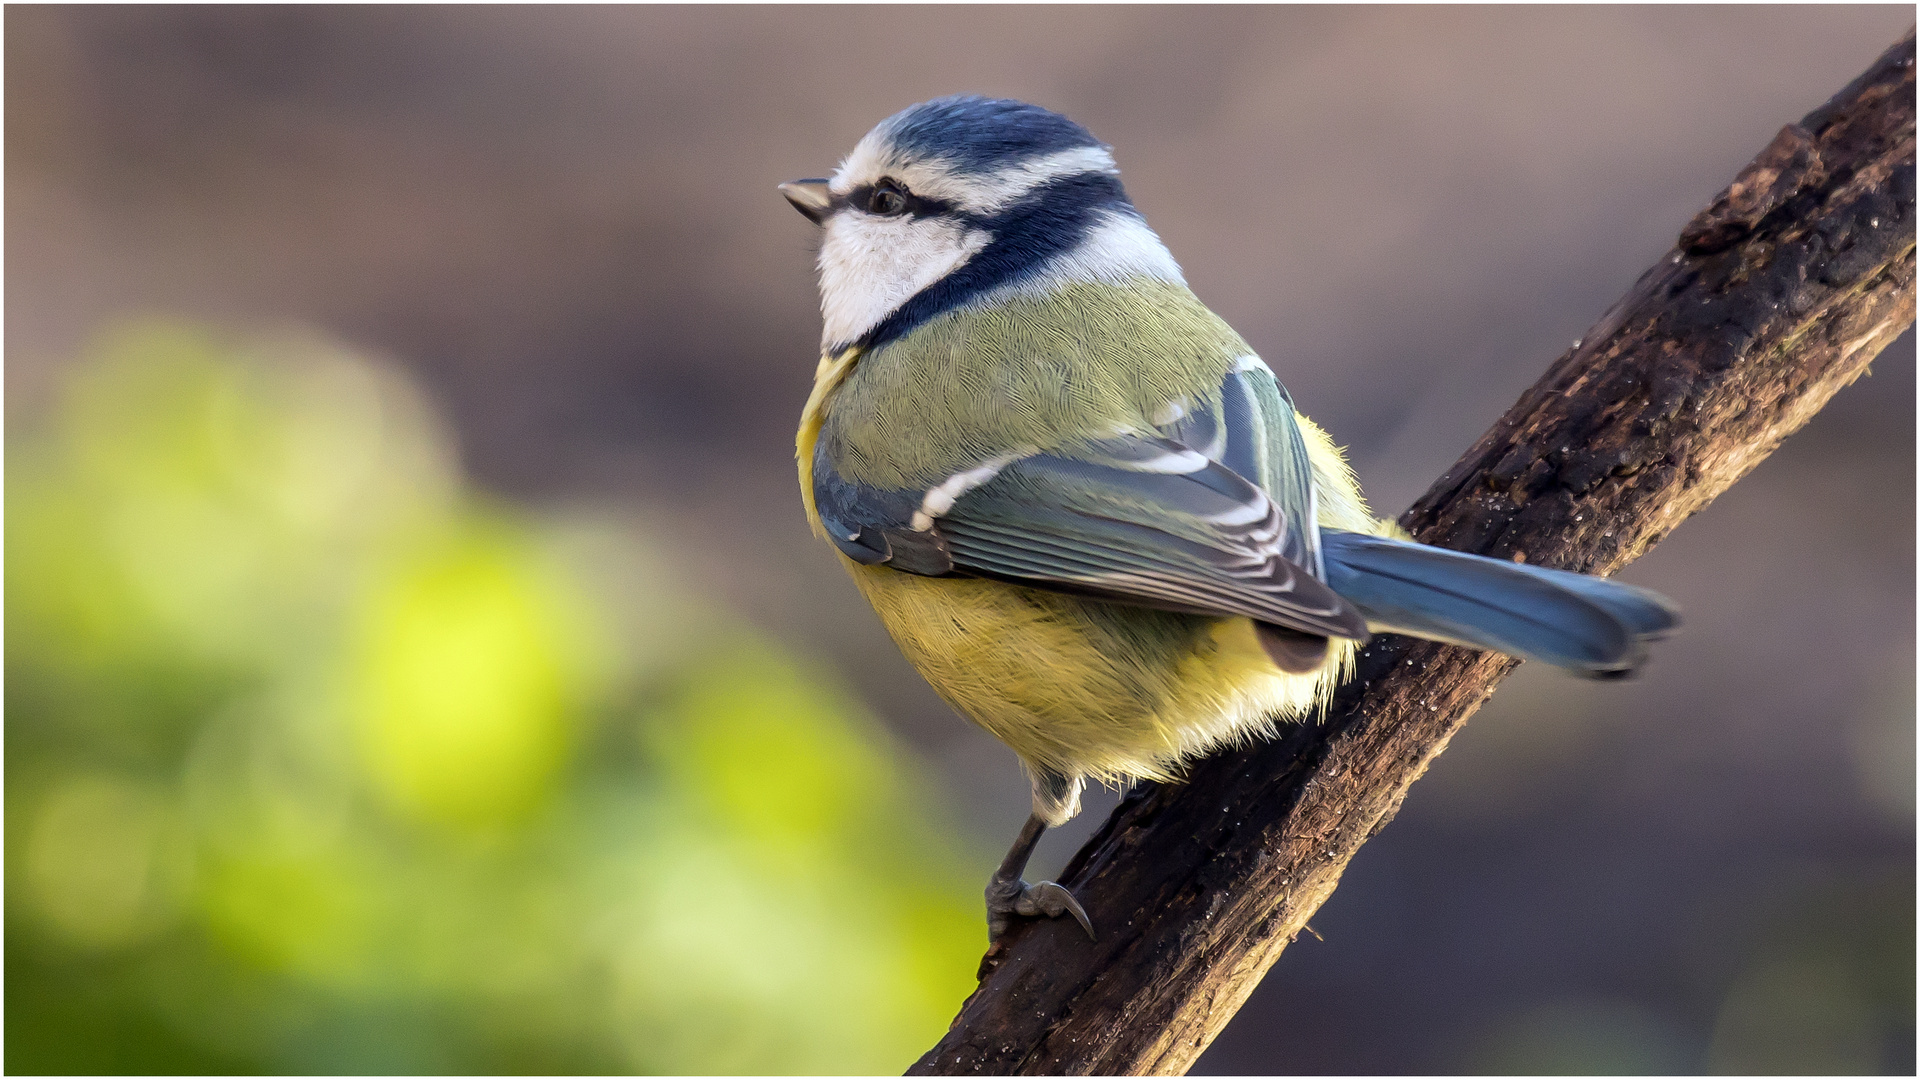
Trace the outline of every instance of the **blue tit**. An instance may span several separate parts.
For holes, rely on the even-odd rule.
[[[1595,678],[1627,674],[1679,619],[1666,598],[1622,583],[1421,546],[1370,511],[1339,447],[1296,407],[1268,364],[1189,290],[1179,266],[1128,198],[1109,148],[1067,117],[1018,101],[956,95],[913,106],[879,123],[829,178],[780,184],[783,195],[818,227],[824,347],[796,441],[803,501],[814,531],[830,543],[903,652],[948,703],[1014,749],[1032,780],[1032,816],[987,889],[990,933],[998,937],[1014,917],[1071,914],[1093,933],[1087,914],[1064,887],[1021,877],[1041,832],[1076,815],[1085,782],[1177,778],[1183,762],[1322,710],[1370,633],[1389,631],[1537,659]]]

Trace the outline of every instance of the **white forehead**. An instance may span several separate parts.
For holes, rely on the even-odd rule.
[[[888,177],[894,179],[916,195],[952,202],[974,213],[993,214],[1041,184],[1057,178],[1093,172],[1118,173],[1113,157],[1106,149],[1096,146],[1078,147],[1016,161],[1001,169],[963,173],[956,172],[945,159],[905,153],[894,146],[884,131],[877,130],[866,135],[842,163],[830,181],[830,190],[838,196]]]

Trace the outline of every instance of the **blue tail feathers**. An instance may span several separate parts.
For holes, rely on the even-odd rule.
[[[1363,613],[1371,629],[1492,650],[1549,663],[1595,679],[1627,676],[1645,659],[1646,645],[1680,625],[1677,608],[1657,593],[1610,580],[1456,552],[1408,542],[1325,529],[1321,535],[1328,585]]]

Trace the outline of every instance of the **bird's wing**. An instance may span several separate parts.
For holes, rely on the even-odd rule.
[[[1069,452],[1008,455],[985,461],[922,490],[885,491],[850,482],[835,469],[826,441],[817,446],[813,472],[815,502],[822,524],[838,547],[857,561],[923,574],[972,574],[1169,610],[1215,615],[1240,615],[1313,634],[1365,639],[1367,627],[1358,612],[1285,552],[1317,550],[1269,494],[1230,468],[1183,443],[1157,434],[1088,441]]]
[[[1231,366],[1214,396],[1181,408],[1180,415],[1158,429],[1165,435],[1192,448],[1244,478],[1268,494],[1289,526],[1281,554],[1323,581],[1326,575],[1320,547],[1312,468],[1292,400],[1268,366],[1256,356],[1247,355]]]

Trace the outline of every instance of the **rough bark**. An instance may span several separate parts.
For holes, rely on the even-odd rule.
[[[1400,519],[1420,540],[1450,548],[1603,574],[1623,567],[1752,469],[1914,321],[1914,40],[1911,32],[1829,103],[1783,131],[1684,232],[1678,243]],[[1094,943],[1070,920],[1038,920],[1019,927],[982,961],[982,981],[943,1040],[914,1066],[912,1073],[1181,1074],[1218,1033],[1336,885],[1350,857],[1392,818],[1409,786],[1517,662],[1502,656],[1384,635],[1361,651],[1357,676],[1337,697],[1324,724],[1293,726],[1280,740],[1201,761],[1183,784],[1137,787],[1062,873],[1102,932]]]

